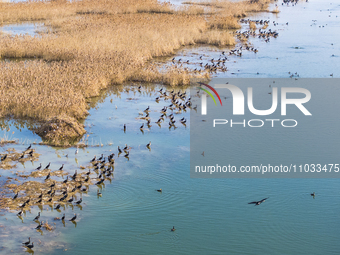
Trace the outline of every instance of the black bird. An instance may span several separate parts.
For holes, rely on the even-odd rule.
[[[32,249],[34,246],[34,242],[31,243],[33,244],[26,245],[27,248]]]
[[[102,179],[95,184],[98,185],[102,184],[105,180],[106,179]]]
[[[75,172],[73,176],[71,177],[74,181],[76,178],[77,174],[77,170],[75,170]]]
[[[140,129],[143,129],[144,127],[144,122],[140,127]]]
[[[96,156],[94,156],[94,158],[90,161],[92,162],[96,161]]]
[[[125,157],[129,157],[129,151],[123,156]]]
[[[24,203],[29,204],[30,200],[30,196],[27,201]]]
[[[18,196],[18,192],[14,195],[13,200],[15,200]]]
[[[146,146],[148,148],[150,148],[151,144],[151,140]],[[156,147],[157,147],[157,146],[156,145]]]
[[[40,200],[42,198],[43,194],[43,192],[41,192],[41,193],[38,197]]]
[[[37,227],[34,229],[40,230],[42,226],[42,222],[43,224],[42,220]]]
[[[23,153],[19,158],[19,160],[24,158],[25,154]]]
[[[314,192],[310,194],[311,196],[315,197],[315,192]]]
[[[60,209],[61,205],[60,204],[56,204],[58,205],[53,209],[57,210]]]
[[[64,213],[61,219],[63,222],[65,219],[65,213]]]
[[[40,170],[42,168],[42,164],[40,162],[40,166],[36,168],[36,170]]]
[[[32,220],[34,221],[39,220],[40,216],[40,212],[38,212],[38,215]]]
[[[266,197],[268,198],[265,198],[259,201],[256,201],[248,203],[249,204],[254,204],[256,205],[254,206],[259,205],[267,199],[270,197]]]
[[[63,170],[64,164],[62,164],[62,165],[59,169],[59,171]]]
[[[171,230],[171,231],[175,231],[176,230],[174,226],[173,227]]]
[[[97,196],[102,196],[102,193],[99,192],[99,190],[97,190]]]
[[[68,175],[67,177],[63,182],[65,185],[68,181]]]
[[[29,156],[32,157],[33,155],[33,151],[34,153],[33,149],[29,152]]]
[[[118,145],[118,152],[121,153],[122,153],[122,151],[119,147]]]
[[[17,216],[21,217],[23,212],[23,210],[21,210],[21,211],[17,213]]]
[[[124,124],[124,132],[126,132],[126,124]]]
[[[83,180],[86,182],[90,181],[89,180],[89,175]]]
[[[59,201],[63,201],[67,198],[67,194],[65,194],[61,199],[60,197]]]
[[[29,237],[27,242],[21,243],[24,244],[26,246],[30,244],[30,237]]]
[[[51,188],[55,187],[55,183],[56,185],[55,181],[54,183],[50,185],[50,189]]]
[[[74,199],[73,196],[68,200],[66,200],[70,203],[73,202]]]
[[[46,180],[50,179],[50,175],[51,177],[50,173],[51,172],[49,172],[45,179]]]
[[[68,221],[75,221],[77,217],[77,215],[75,213],[74,216]]]
[[[49,164],[44,168],[47,169],[49,168],[51,163],[49,161]]]
[[[29,151],[27,150],[31,149],[31,143],[30,146],[27,147],[25,151]]]
[[[7,158],[7,154],[5,154],[1,159],[1,161],[3,161]]]
[[[98,158],[99,161],[103,159],[103,155],[102,153],[100,158]]]
[[[162,192],[162,189],[159,189],[156,191],[161,192]]]
[[[89,188],[85,187],[84,188],[80,190],[83,192],[85,192],[89,190],[87,189]]]
[[[82,198],[79,198],[81,199],[75,202],[75,203],[79,205],[81,202],[82,204]]]
[[[52,194],[53,188],[52,188],[46,193],[49,195],[51,195]]]

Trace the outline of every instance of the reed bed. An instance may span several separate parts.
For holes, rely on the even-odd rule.
[[[255,22],[251,21],[249,23],[249,29],[252,30],[256,30],[257,28]]]
[[[23,61],[0,61],[0,116],[10,116],[18,118],[31,118],[42,122],[56,119],[78,121],[85,119],[89,107],[85,99],[99,95],[100,91],[114,84],[121,84],[130,80],[137,80],[143,82],[160,82],[174,86],[188,84],[192,78],[207,78],[208,74],[170,68],[161,71],[148,64],[152,58],[174,54],[181,46],[200,44],[223,46],[235,44],[235,40],[229,30],[239,28],[237,17],[241,17],[250,11],[263,10],[269,1],[260,0],[252,4],[248,1],[237,3],[222,1],[212,1],[210,13],[207,17],[204,6],[195,4],[177,9],[166,3],[161,4],[154,0],[100,0],[60,1],[32,1],[21,3],[0,3],[0,24],[33,21],[43,21],[48,30],[37,37],[0,35],[0,58],[19,59]],[[60,130],[52,136],[46,135],[54,143],[59,143],[62,138],[62,130],[69,125],[61,125]],[[41,132],[51,132],[52,128],[48,127]],[[75,133],[83,134],[83,130],[79,127],[80,131]]]
[[[270,12],[275,13],[276,13],[276,14],[280,12],[278,8],[279,7],[277,7]]]
[[[190,70],[185,70],[172,66],[167,67],[165,72],[161,72],[158,65],[149,65],[146,69],[139,70],[128,79],[135,82],[140,82],[140,81],[152,83],[157,82],[161,82],[166,85],[174,86],[183,85],[189,85],[193,79],[204,79],[206,80],[210,78],[208,72],[196,73]]]

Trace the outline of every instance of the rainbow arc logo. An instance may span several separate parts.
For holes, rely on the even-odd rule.
[[[200,82],[197,83],[204,86],[205,86],[215,93],[215,94],[218,98],[221,105],[222,107],[222,102],[220,97],[216,90],[211,86],[207,84]],[[216,101],[212,93],[208,90],[201,87],[197,87],[197,88],[202,90],[206,92],[213,100],[215,104],[216,105],[217,105]]]

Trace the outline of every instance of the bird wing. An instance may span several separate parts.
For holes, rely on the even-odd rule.
[[[267,198],[265,198],[260,201],[261,203],[265,201],[265,200],[269,198],[268,196]]]
[[[248,203],[249,204],[257,204],[258,202],[259,201],[256,201]]]

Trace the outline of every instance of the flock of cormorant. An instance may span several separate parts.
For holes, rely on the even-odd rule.
[[[22,204],[17,207],[21,209],[16,215],[22,219],[26,209],[31,206],[49,204],[55,210],[60,211],[61,206],[70,205],[80,205],[83,201],[82,197],[78,200],[75,199],[77,193],[81,194],[88,191],[89,185],[93,184],[99,186],[103,184],[106,180],[110,180],[114,170],[115,157],[115,153],[112,153],[106,157],[103,153],[98,159],[95,155],[91,160],[87,170],[89,171],[78,173],[76,169],[73,175],[68,175],[61,181],[51,179],[51,161],[43,168],[42,162],[34,171],[41,171],[45,173],[43,181],[44,186],[36,195],[27,197]],[[195,107],[192,108],[191,98],[187,96],[186,92],[180,92],[170,91],[162,88],[158,91],[159,95],[155,100],[158,102],[162,99],[165,101],[170,101],[168,106],[164,106],[160,111],[160,116],[156,122],[159,127],[168,119],[169,129],[177,129],[176,125],[175,114],[179,114],[189,109],[198,109]],[[149,128],[151,127],[151,119],[149,115],[150,107],[147,107],[143,112],[139,119],[148,121],[142,124],[139,131],[143,132],[144,124]],[[34,229],[41,232],[43,228],[48,229],[47,221],[42,221],[40,211],[33,220],[38,224]],[[123,153],[125,158],[129,159],[129,153],[132,148],[126,144],[124,148],[117,147],[118,152],[117,156]],[[27,249],[33,249],[34,245],[30,237],[27,242],[22,243]],[[21,197],[18,190],[11,200],[14,201]],[[65,226],[65,212],[62,217],[53,218],[55,220],[61,220]],[[183,116],[179,121],[182,125],[186,126],[186,120]],[[77,218],[77,214],[68,220],[75,223]],[[150,150],[152,145],[151,141],[144,146]],[[31,145],[25,149],[25,153],[30,150],[34,151]],[[64,163],[59,167],[58,171],[64,171]],[[101,197],[102,193],[97,189],[97,196]],[[0,160],[5,160],[8,155],[3,155]],[[127,125],[124,123],[124,133],[127,129]],[[162,192],[162,189],[157,189],[156,192]],[[138,91],[141,91],[142,87],[138,86]],[[97,173],[95,177],[92,176],[93,173]],[[170,231],[175,231],[174,226]],[[77,146],[76,154],[79,151]]]
[[[44,180],[45,183],[50,183],[48,191],[42,189],[40,194],[35,197],[30,197],[19,206],[21,210],[16,214],[21,219],[27,206],[43,204],[45,202],[52,203],[54,209],[60,212],[60,208],[66,204],[74,204],[79,206],[83,201],[82,197],[76,201],[74,199],[76,193],[83,193],[89,191],[89,185],[94,184],[100,186],[107,180],[111,180],[111,176],[113,175],[115,159],[114,158],[115,154],[113,153],[106,157],[102,154],[97,160],[96,156],[90,161],[91,165],[87,172],[78,174],[76,169],[72,176],[68,175],[61,183],[51,179],[51,171],[49,171]],[[159,127],[169,119],[168,125],[169,131],[171,128],[176,129],[176,122],[174,113],[178,114],[189,109],[197,110],[197,106],[192,107],[191,98],[187,96],[186,92],[182,92],[168,91],[162,88],[158,91],[159,95],[155,99],[158,103],[161,99],[168,100],[171,102],[168,106],[164,106],[160,111],[160,115],[156,123]],[[201,70],[195,69],[194,72],[200,72],[204,70],[211,72],[223,71],[224,72],[228,70],[225,64],[228,60],[226,51],[223,51],[218,59],[210,59],[208,63],[204,64],[200,61],[199,65],[205,69]],[[268,43],[270,37],[277,37],[278,33],[270,29],[267,31],[262,28],[257,31],[250,30],[242,32],[238,30],[234,32],[239,40],[247,39],[251,36],[265,39]],[[139,127],[142,134],[145,127],[151,128],[151,119],[149,115],[150,107],[147,107],[140,115],[139,119],[147,120]],[[256,53],[259,51],[255,48],[247,45],[229,51],[228,55],[242,56],[242,51],[245,50]],[[32,158],[35,150],[30,146],[24,150],[20,156],[16,156],[17,161],[23,160],[27,154],[27,158]],[[253,22],[258,25],[268,26],[270,22],[269,20],[259,20],[241,19],[240,23],[248,23]],[[38,215],[33,219],[38,225],[34,228],[41,231],[43,227],[47,228],[43,221],[39,221],[41,216],[39,211]],[[121,149],[118,145],[118,156],[124,152],[124,157],[129,159],[131,147],[127,146]],[[181,65],[190,63],[190,60],[183,61],[180,57],[177,61],[174,57],[171,63]],[[34,249],[34,242],[31,243],[31,239],[29,236],[28,241],[22,243],[27,249]],[[260,205],[268,199],[268,197],[258,201],[249,202],[248,204]],[[0,155],[0,162],[7,160],[8,154]],[[178,122],[185,126],[187,121],[183,116]],[[284,3],[297,3],[299,0],[283,0]],[[19,190],[12,198],[13,201],[19,198]],[[65,212],[61,218],[54,218],[64,222],[66,217]],[[74,223],[77,218],[77,214],[68,220]],[[51,165],[50,161],[43,170],[48,171]],[[41,162],[35,170],[39,171],[43,168]],[[101,198],[102,194],[97,188],[97,196]],[[151,147],[151,141],[146,146],[150,151]],[[127,132],[127,125],[124,123],[124,132]],[[93,179],[91,170],[97,174]],[[57,170],[62,172],[64,164]],[[162,189],[156,189],[157,192],[162,192]],[[142,87],[138,86],[138,91],[141,91]],[[310,196],[315,197],[314,191]],[[78,146],[75,153],[78,154]],[[198,58],[202,60],[203,55]],[[176,230],[174,226],[171,231]],[[278,25],[274,21],[273,25]]]
[[[115,157],[115,153],[112,153],[106,157],[103,153],[98,159],[95,155],[89,162],[88,171],[83,171],[79,174],[76,169],[74,174],[67,175],[64,180],[58,181],[51,179],[51,161],[43,168],[42,163],[34,170],[39,171],[48,171],[44,177],[43,183],[47,186],[34,196],[30,196],[19,206],[20,210],[17,215],[21,220],[26,208],[36,205],[42,205],[45,203],[49,204],[55,210],[60,211],[61,206],[70,205],[74,205],[80,206],[84,199],[75,200],[77,193],[86,193],[89,189],[89,185],[94,184],[100,187],[106,180],[110,180],[114,170]],[[162,88],[158,91],[159,95],[156,100],[164,99],[164,101],[170,101],[168,106],[164,106],[160,111],[161,114],[156,123],[161,127],[162,123],[166,123],[165,119],[169,118],[169,129],[176,128],[175,124],[176,122],[174,114],[178,114],[189,109],[197,109],[196,107],[192,107],[191,98],[187,96],[186,92],[181,92],[169,91]],[[33,220],[38,224],[34,229],[41,232],[43,228],[48,229],[47,221],[42,221],[40,211]],[[123,153],[127,159],[132,148],[126,144],[124,148],[117,147],[118,152],[117,156]],[[147,107],[143,112],[143,117],[139,118],[147,121],[146,126],[151,127],[151,119],[149,115],[150,107]],[[32,244],[30,236],[27,242],[22,243],[26,248],[31,249],[35,246],[33,241]],[[24,150],[23,154],[33,154],[30,152],[35,151],[30,146]],[[250,202],[249,204],[259,205],[269,198],[261,199],[263,200]],[[18,190],[14,195],[12,199],[14,201],[20,198],[20,194]],[[65,212],[61,218],[55,218],[55,220],[61,220],[65,226]],[[77,218],[77,214],[68,220],[74,223]],[[185,126],[186,120],[184,117],[178,121]],[[151,141],[144,146],[150,150],[151,148]],[[59,167],[58,171],[64,170],[64,163]],[[102,194],[97,188],[97,196],[101,198]],[[1,160],[6,160],[7,155],[2,155]],[[124,123],[124,133],[127,129],[127,125]],[[163,189],[156,189],[156,191],[161,193]],[[143,133],[144,122],[140,129]],[[141,91],[142,87],[138,86],[138,91]],[[175,226],[170,230],[175,232]],[[310,195],[315,197],[315,192]],[[96,173],[95,177],[92,176]]]
[[[229,70],[226,65],[226,62],[229,61],[229,56],[236,56],[241,57],[244,51],[248,51],[256,53],[258,52],[258,49],[251,46],[247,43],[244,44],[234,49],[229,50],[229,52],[224,51],[223,50],[218,59],[209,59],[206,63],[202,62],[194,63],[196,62],[190,62],[190,60],[184,60],[181,58],[176,59],[175,56],[172,60],[172,64],[176,67],[183,67],[183,65],[194,64],[198,64],[201,68],[196,68],[192,71],[195,73],[209,72],[208,73],[226,72]],[[246,24],[253,22],[255,24],[263,26],[263,27],[256,30],[248,30],[242,31],[238,30],[233,32],[233,33],[240,42],[246,42],[250,37],[262,39],[269,43],[271,37],[277,38],[279,34],[277,31],[272,31],[271,29],[265,30],[270,23],[270,20],[259,20],[241,19],[240,22]],[[203,55],[199,56],[199,61],[203,61]],[[274,27],[279,24],[274,21],[273,22]],[[186,66],[183,70],[189,70]],[[285,24],[288,25],[288,23]]]

